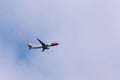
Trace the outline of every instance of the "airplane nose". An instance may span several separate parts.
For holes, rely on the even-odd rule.
[[[56,43],[51,43],[51,46],[55,46],[60,44],[58,43],[54,42]]]
[[[59,43],[56,43],[56,45],[59,45]]]

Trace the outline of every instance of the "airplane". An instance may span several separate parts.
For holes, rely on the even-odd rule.
[[[56,46],[60,44],[56,42],[54,42],[50,44],[46,44],[40,40],[41,39],[35,38],[39,41],[37,42],[40,42],[41,45],[32,45],[31,41],[30,43],[29,41],[27,45],[31,51],[31,49],[38,49],[42,48],[42,52],[47,49],[49,49],[49,47]]]

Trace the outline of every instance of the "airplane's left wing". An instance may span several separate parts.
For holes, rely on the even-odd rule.
[[[45,49],[44,47],[42,50],[42,53]]]

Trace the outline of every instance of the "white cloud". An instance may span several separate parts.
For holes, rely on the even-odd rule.
[[[66,1],[40,1],[36,0],[32,1],[28,0],[16,1],[12,0],[6,4],[6,1],[2,1],[5,5],[1,10],[2,19],[0,21],[4,21],[1,24],[2,27],[0,29],[1,36],[4,41],[0,41],[1,45],[0,46],[0,63],[1,67],[0,68],[1,73],[0,79],[5,80],[34,80],[32,79],[39,80],[81,80],[79,79],[86,80],[119,80],[120,78],[118,74],[120,73],[119,65],[119,47],[120,43],[119,32],[119,10],[118,12],[119,6],[119,2],[115,1],[99,1],[91,0],[77,1],[79,0],[70,1],[64,0]],[[11,41],[15,38],[15,43],[26,42],[29,38],[33,43],[37,43],[35,37],[39,37],[41,39],[46,42],[56,41],[60,42],[60,45],[42,53],[41,54],[41,50],[35,50],[29,51],[27,56],[28,60],[28,64],[25,64],[24,59],[21,64],[17,61],[18,51],[25,52],[19,49],[21,45],[16,44],[12,45]],[[6,37],[11,40],[6,40]],[[8,41],[8,43],[4,42]],[[9,38],[12,37],[12,39]]]

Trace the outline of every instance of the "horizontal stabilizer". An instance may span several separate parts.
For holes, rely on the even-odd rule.
[[[28,45],[27,45],[29,48],[30,50],[32,47],[32,43],[28,42]]]

